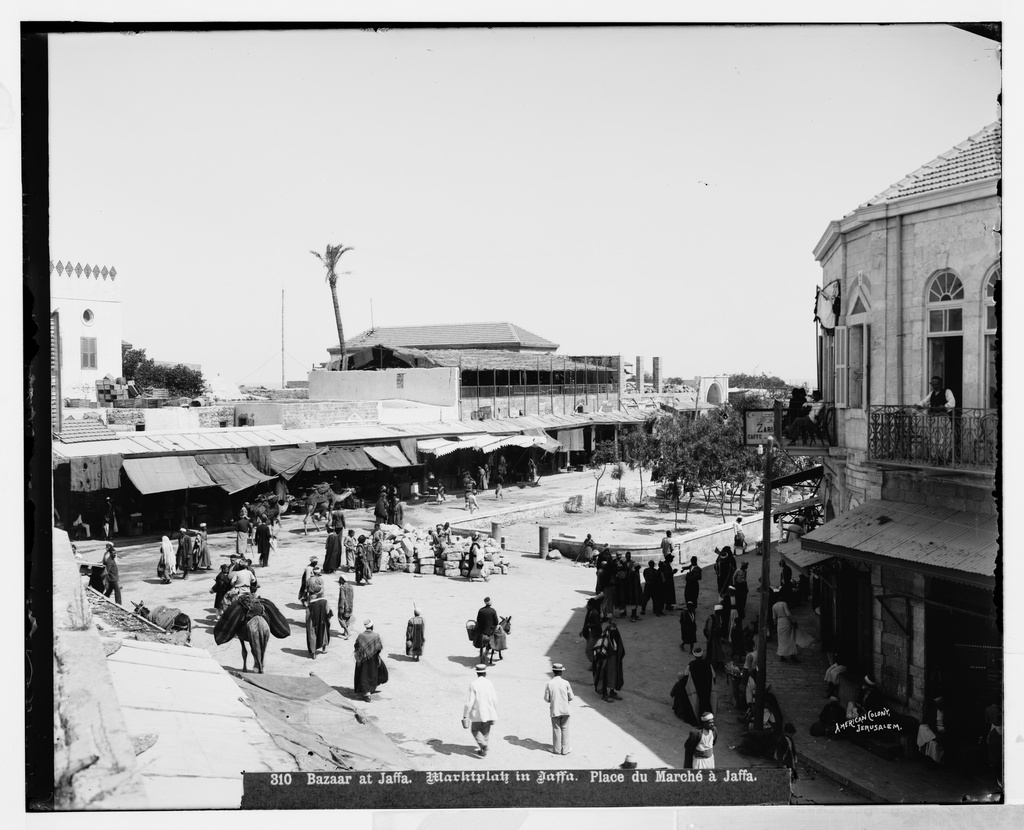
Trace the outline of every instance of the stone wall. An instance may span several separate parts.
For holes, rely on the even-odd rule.
[[[529,394],[513,396],[501,395],[483,398],[465,396],[460,400],[461,419],[468,420],[486,417],[501,418],[517,417],[521,414],[529,416],[574,414],[576,406],[582,405],[587,413],[600,411],[602,406],[610,407],[613,412],[619,409],[619,394],[559,395],[534,395]],[[489,407],[490,415],[484,414]]]
[[[273,402],[245,402],[234,405],[233,425],[238,425],[243,415],[251,426],[254,417],[256,426],[276,424],[286,429],[300,429],[339,426],[354,423],[380,423],[380,405],[378,401],[366,400],[362,401],[305,401]]]
[[[235,405],[226,405],[195,407],[123,408],[113,408],[106,410],[108,423],[114,430],[119,428],[133,430],[140,424],[144,425],[146,430],[186,430],[200,428],[219,428],[223,422],[227,426],[235,426]]]
[[[889,597],[873,602],[874,671],[884,695],[893,699],[903,707],[903,712],[920,719],[923,711],[925,688],[925,608],[923,602],[894,597]],[[891,594],[922,596],[924,592],[924,576],[904,569],[873,565],[871,575],[873,592],[876,597]]]
[[[133,747],[118,702],[99,635],[94,626],[82,579],[66,533],[54,528],[53,563],[54,776],[55,788],[55,808],[59,810],[145,810],[148,806]]]

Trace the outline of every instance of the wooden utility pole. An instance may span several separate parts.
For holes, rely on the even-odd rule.
[[[765,445],[765,464],[763,494],[762,558],[761,581],[761,589],[757,643],[757,676],[753,728],[758,729],[762,728],[765,699],[766,675],[767,638],[769,630],[770,598],[771,594],[770,579],[770,566],[772,503],[772,489],[771,484],[774,437],[769,437]]]
[[[285,375],[285,346],[284,323],[284,307],[285,293],[283,288],[282,290],[281,313],[281,386],[283,390],[286,386]]]

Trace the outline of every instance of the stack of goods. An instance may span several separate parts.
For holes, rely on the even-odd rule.
[[[128,396],[127,386],[121,383],[117,383],[109,374],[107,376],[96,381],[97,391],[97,399],[100,404],[111,404],[116,400],[125,400]]]
[[[498,541],[487,537],[484,543],[484,560],[491,565],[492,573],[507,574],[511,567],[511,561],[506,552],[502,550]]]

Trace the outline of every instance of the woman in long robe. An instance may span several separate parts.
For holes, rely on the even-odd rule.
[[[354,673],[354,689],[357,694],[362,695],[365,701],[370,701],[372,693],[376,692],[379,681],[379,656],[382,650],[382,643],[380,638],[373,629],[373,624],[372,620],[365,620],[364,625],[365,630],[358,636],[354,645],[355,664]]]
[[[175,560],[174,550],[169,538],[165,534],[161,541],[161,554],[158,563],[158,575],[162,580],[164,584],[169,583],[172,577],[177,570]]]
[[[202,523],[194,541],[195,547],[195,551],[196,569],[208,570],[212,568],[212,564],[210,559],[208,545],[208,535],[206,523]]]
[[[716,604],[714,612],[706,619],[704,632],[707,639],[706,652],[708,661],[720,670],[724,670],[725,656],[721,640],[721,632],[722,622],[720,614],[722,607]]]
[[[778,655],[782,662],[792,661],[799,662],[795,637],[796,629],[796,624],[793,618],[787,602],[781,599],[772,606],[772,615],[777,633]]]
[[[224,601],[226,595],[231,588],[232,578],[227,564],[222,564],[219,572],[215,578],[214,585],[209,591],[215,595],[215,610],[220,614],[225,606]]]
[[[672,568],[672,563],[674,559],[673,554],[668,554],[658,566],[661,572],[663,579],[662,592],[663,590],[663,604],[666,610],[674,610],[677,600],[674,577],[678,570]]]
[[[406,655],[411,657],[418,662],[422,654],[425,641],[425,624],[424,619],[420,614],[418,609],[415,605],[413,615],[409,620],[407,624],[406,637]]]
[[[717,587],[719,596],[725,591],[727,586],[731,584],[735,571],[736,565],[736,561],[729,546],[725,546],[719,553],[714,567],[717,575]]]
[[[616,571],[614,577],[615,594],[614,599],[614,609],[617,613],[619,617],[625,617],[629,579],[632,568],[631,563],[623,562]]]
[[[331,610],[324,593],[323,580],[317,569],[307,581],[307,603],[305,620],[307,649],[311,658],[316,659],[317,652],[326,653],[330,638],[330,622]]]
[[[684,591],[684,602],[691,603],[696,607],[698,600],[700,589],[700,581],[702,577],[702,570],[697,563],[697,557],[692,555],[690,564],[684,571],[685,582]]]
[[[704,712],[717,713],[717,690],[715,686],[715,674],[713,668],[703,656],[703,651],[698,647],[695,651],[695,657],[681,674],[671,693],[673,700],[673,709],[678,717],[695,726],[700,726],[699,715]]]
[[[593,672],[595,691],[602,695],[602,700],[609,701],[622,698],[617,692],[624,686],[623,667],[623,659],[625,655],[625,649],[618,629],[609,618],[603,621],[603,629],[594,648],[595,660]]]
[[[579,637],[586,639],[585,654],[593,669],[594,659],[594,648],[601,633],[601,616],[600,609],[603,597],[599,595],[587,600],[584,623]]]
[[[342,536],[343,528],[333,532],[329,533],[326,540],[326,550],[324,559],[323,572],[326,574],[330,574],[341,568],[344,550],[344,541]]]

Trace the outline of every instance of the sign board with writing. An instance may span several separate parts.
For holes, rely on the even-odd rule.
[[[790,772],[787,768],[753,767],[732,769],[611,769],[430,771],[356,771],[265,773],[243,773],[242,809],[394,809],[533,807],[541,808],[718,805],[770,805],[790,803]]]
[[[775,428],[775,409],[748,409],[743,411],[744,427],[744,435],[743,444],[748,447],[767,443],[768,438],[776,435]]]

